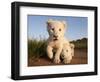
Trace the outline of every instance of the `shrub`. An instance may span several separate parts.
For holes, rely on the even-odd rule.
[[[79,39],[75,41],[71,41],[71,44],[72,42],[75,46],[75,48],[87,48],[88,47],[87,38],[81,38],[83,39]]]

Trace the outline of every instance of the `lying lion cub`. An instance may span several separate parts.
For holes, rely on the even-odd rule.
[[[66,64],[71,62],[72,58],[73,55],[74,57],[74,44],[70,43],[72,44],[67,45],[69,44],[64,44],[63,47],[61,55],[61,59],[62,58],[64,63]]]

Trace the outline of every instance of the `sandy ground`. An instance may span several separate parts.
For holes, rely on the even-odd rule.
[[[83,64],[87,64],[88,63],[87,60],[88,59],[87,56],[87,49],[75,49],[75,55],[74,55],[72,60],[70,64],[65,64],[67,65],[71,65],[72,63],[72,65]],[[28,59],[28,66],[41,66],[54,65],[65,65],[62,61],[60,64],[54,64],[53,61],[49,60],[47,57],[35,58],[31,58],[33,57],[29,58]]]

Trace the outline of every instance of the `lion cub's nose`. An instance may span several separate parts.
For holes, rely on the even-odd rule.
[[[53,37],[57,38],[59,36],[55,35]]]

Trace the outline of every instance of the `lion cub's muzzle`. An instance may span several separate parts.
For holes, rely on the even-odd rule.
[[[57,35],[53,35],[53,40],[55,40],[53,41],[58,40],[58,36]]]

